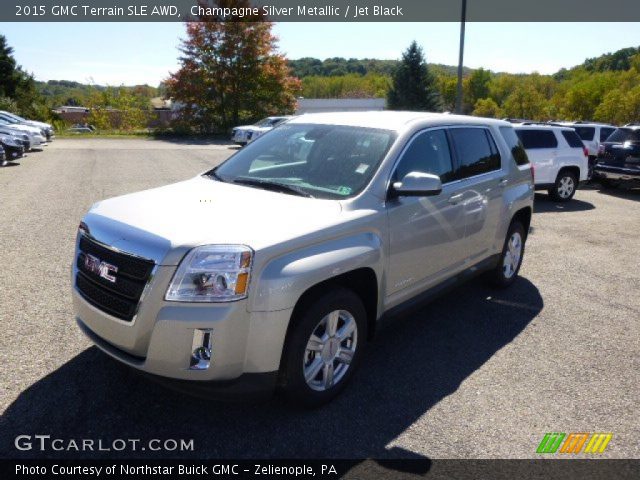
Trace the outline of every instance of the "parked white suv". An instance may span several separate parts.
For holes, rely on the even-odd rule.
[[[574,129],[587,149],[589,164],[588,178],[592,178],[593,170],[600,146],[616,129],[616,127],[608,124],[592,123],[579,121],[577,122],[559,122],[558,125],[570,127]]]
[[[547,190],[552,198],[558,201],[568,201],[573,197],[580,183],[588,180],[588,160],[586,148],[573,128],[538,124],[522,124],[513,126],[526,151],[528,157],[534,166],[535,174],[535,190]]]
[[[329,401],[343,389],[364,357],[363,349],[383,320],[467,277],[487,270],[491,282],[504,288],[515,281],[521,264],[532,214],[533,192],[531,168],[510,124],[499,120],[418,112],[352,112],[303,115],[269,132],[210,171],[183,182],[102,201],[94,205],[80,223],[72,272],[73,302],[79,328],[105,352],[132,367],[182,389],[215,391],[218,396],[270,392],[277,386],[291,399],[312,406]]]

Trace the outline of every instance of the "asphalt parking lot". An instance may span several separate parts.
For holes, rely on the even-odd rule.
[[[171,142],[154,140],[58,139],[42,152],[29,154],[19,165],[0,169],[0,435],[0,457],[88,456],[72,452],[18,452],[13,445],[15,436],[42,434],[65,439],[194,439],[194,452],[95,452],[95,457],[116,457],[285,458],[308,457],[335,458],[532,458],[545,432],[613,432],[613,438],[602,458],[640,458],[640,306],[638,291],[640,284],[640,190],[604,192],[592,187],[579,191],[571,204],[555,205],[543,194],[536,195],[535,214],[520,279],[507,291],[494,291],[476,279],[384,329],[370,347],[363,368],[343,395],[327,407],[313,411],[293,410],[276,399],[262,404],[227,404],[186,397],[148,382],[98,351],[77,329],[71,308],[69,271],[77,225],[84,212],[97,200],[189,178],[226,158],[234,149],[224,144]]]

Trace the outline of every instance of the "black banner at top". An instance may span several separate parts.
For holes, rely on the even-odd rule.
[[[0,5],[0,22],[122,22],[213,21],[249,21],[259,19],[280,22],[438,22],[460,21],[462,0],[253,0],[236,3],[243,6],[231,7],[235,2],[210,0],[1,0]],[[467,22],[627,22],[640,21],[640,0],[467,0]]]

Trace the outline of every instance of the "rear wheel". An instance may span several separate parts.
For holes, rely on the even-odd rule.
[[[566,170],[562,170],[559,174],[553,187],[549,191],[549,193],[554,200],[563,202],[571,200],[573,197],[577,188],[578,182],[576,175],[572,171]]]
[[[283,388],[285,396],[295,403],[308,407],[317,407],[330,401],[344,389],[359,364],[367,337],[366,311],[359,297],[350,290],[340,287],[336,287],[308,303],[293,321],[293,328],[288,337],[282,364]]]
[[[524,254],[525,242],[526,237],[523,224],[518,220],[514,220],[509,227],[501,255],[498,263],[494,270],[490,272],[490,279],[491,283],[498,287],[503,288],[512,284],[516,279],[521,266]]]

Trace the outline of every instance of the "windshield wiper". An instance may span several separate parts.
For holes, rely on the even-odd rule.
[[[203,174],[203,175],[211,177],[218,181],[225,182],[216,172],[216,168],[215,168],[211,170]]]
[[[311,194],[300,188],[293,185],[289,185],[277,182],[273,182],[266,180],[251,178],[240,177],[233,180],[233,183],[250,186],[254,186],[256,187],[283,193],[289,193],[309,198],[315,198]]]

